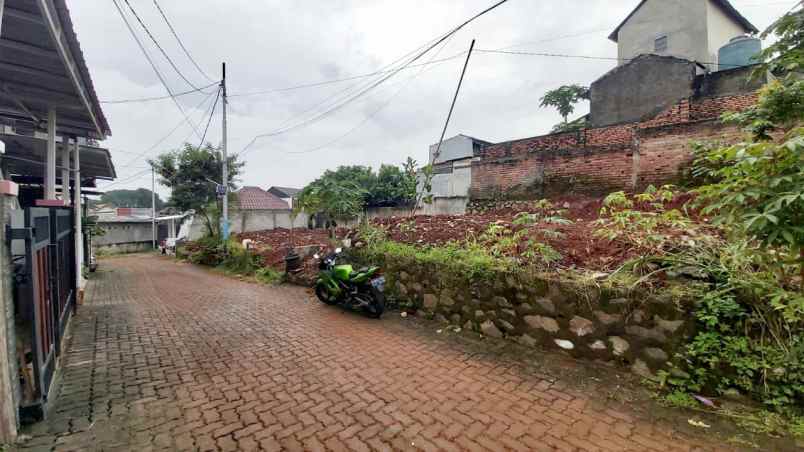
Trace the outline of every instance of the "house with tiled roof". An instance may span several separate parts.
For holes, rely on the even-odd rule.
[[[236,199],[231,202],[229,215],[230,223],[230,232],[235,233],[249,232],[282,228],[301,227],[307,227],[308,217],[305,213],[293,213],[288,203],[272,193],[257,186],[245,186],[233,193]],[[194,222],[190,232],[190,239],[194,240],[203,236],[206,232],[200,219]]]
[[[286,187],[273,186],[268,189],[268,192],[280,198],[286,202],[292,209],[293,205],[293,200],[298,196],[302,189]]]
[[[267,191],[255,186],[245,186],[236,192],[238,201],[237,204],[239,210],[290,210],[290,205],[282,199],[275,195]]]

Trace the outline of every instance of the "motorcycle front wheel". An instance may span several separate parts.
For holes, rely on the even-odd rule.
[[[315,289],[315,293],[318,299],[322,302],[328,305],[334,305],[338,303],[337,298],[332,295],[324,284],[316,284]]]

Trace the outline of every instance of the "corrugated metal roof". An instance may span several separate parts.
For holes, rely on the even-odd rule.
[[[99,139],[103,139],[112,133],[101,108],[67,8],[65,0],[5,0],[0,41],[0,115],[12,118],[46,120],[49,108],[55,108],[57,115],[57,133]]]
[[[286,187],[273,186],[268,189],[268,192],[277,196],[281,198],[291,198],[295,196],[302,191],[300,190],[302,189]]]

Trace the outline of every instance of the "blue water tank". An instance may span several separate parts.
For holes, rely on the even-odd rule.
[[[729,43],[720,48],[718,54],[718,70],[727,70],[758,63],[757,58],[762,50],[761,40],[755,37],[747,36],[739,36],[731,39]]]

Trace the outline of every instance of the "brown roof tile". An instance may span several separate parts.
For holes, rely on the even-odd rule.
[[[238,197],[238,205],[241,210],[289,210],[290,208],[286,202],[274,195],[258,187],[250,186],[242,187],[237,193]]]

